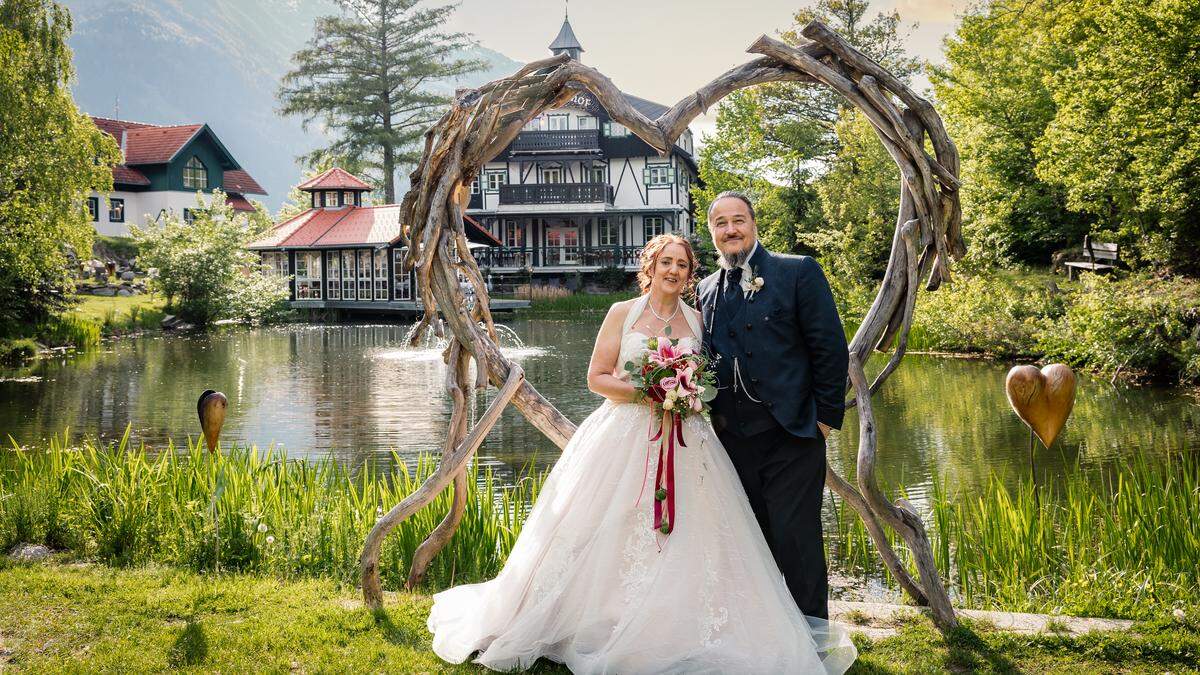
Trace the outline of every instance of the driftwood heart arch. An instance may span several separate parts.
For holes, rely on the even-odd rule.
[[[652,121],[636,110],[604,74],[562,55],[529,64],[513,75],[459,94],[446,114],[426,135],[423,155],[412,175],[412,187],[402,202],[407,269],[415,269],[424,312],[414,339],[429,329],[441,333],[447,325],[454,337],[446,351],[446,386],[453,399],[453,411],[440,465],[423,485],[379,519],[367,537],[360,560],[364,600],[376,610],[383,602],[378,563],[382,542],[390,531],[453,484],[452,507],[414,554],[407,583],[410,588],[418,583],[432,558],[452,536],[466,508],[466,465],[509,402],[557,446],[565,447],[576,427],[548,403],[498,349],[484,281],[469,251],[462,222],[467,187],[488,160],[500,153],[535,115],[563,104],[582,89],[590,91],[613,118],[665,155],[693,118],[734,90],[770,82],[785,81],[830,86],[865,114],[902,172],[899,214],[889,261],[879,292],[850,344],[849,378],[859,410],[860,436],[856,470],[857,488],[829,468],[826,483],[860,514],[887,568],[916,603],[929,606],[936,622],[944,631],[956,626],[956,618],[936,565],[922,520],[909,503],[887,499],[875,479],[876,436],[870,398],[904,356],[919,280],[927,277],[926,289],[935,290],[948,275],[948,263],[964,254],[958,193],[959,156],[932,105],[825,25],[813,21],[800,32],[808,40],[797,48],[763,35],[747,50],[762,56],[726,72]],[[466,401],[469,388],[484,389],[490,380],[500,391],[472,430],[467,429]],[[916,578],[901,564],[882,527],[892,527],[909,547],[918,570]],[[862,367],[874,350],[893,352],[880,373],[869,386]],[[472,283],[478,301],[469,307],[459,287],[458,272]],[[473,383],[468,372],[471,359],[478,365]],[[924,150],[927,136],[936,156]]]

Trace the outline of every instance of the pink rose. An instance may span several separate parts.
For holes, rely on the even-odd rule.
[[[702,411],[703,407],[703,404],[699,397],[693,397],[691,401],[691,407],[693,411],[698,413]]]
[[[665,391],[669,391],[676,388],[678,385],[679,379],[675,376],[667,376],[660,380],[658,384]]]

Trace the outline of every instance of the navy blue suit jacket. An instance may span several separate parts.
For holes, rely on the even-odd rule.
[[[843,327],[829,285],[819,264],[811,257],[774,253],[760,244],[748,264],[764,282],[763,287],[743,303],[735,316],[716,311],[725,278],[725,271],[719,271],[703,279],[698,286],[698,300],[704,319],[704,345],[712,352],[711,333],[718,330],[739,334],[739,340],[752,354],[741,354],[738,360],[743,382],[753,396],[764,402],[777,422],[795,436],[817,438],[822,437],[817,421],[839,430],[843,422],[848,368],[848,347]],[[721,415],[733,412],[717,410]]]

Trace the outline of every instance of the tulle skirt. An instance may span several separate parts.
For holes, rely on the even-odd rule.
[[[665,536],[653,529],[653,489],[658,443],[648,441],[652,415],[645,405],[604,403],[581,424],[548,478],[501,573],[489,582],[456,587],[435,595],[428,623],[437,655],[458,664],[476,655],[476,662],[498,671],[530,667],[540,656],[565,664],[575,673],[842,673],[854,662],[856,651],[843,627],[799,612],[773,559],[732,464],[709,424],[698,415],[685,420],[683,434],[686,445],[675,452],[676,516],[672,533]]]

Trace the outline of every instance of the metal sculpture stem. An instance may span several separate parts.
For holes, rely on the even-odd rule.
[[[897,367],[905,351],[920,279],[926,277],[925,289],[934,290],[949,277],[949,263],[965,252],[961,229],[959,155],[932,105],[825,25],[813,21],[800,32],[808,41],[795,47],[763,35],[747,50],[762,56],[728,71],[652,120],[634,108],[624,94],[603,74],[563,55],[528,64],[513,75],[458,94],[448,112],[426,133],[424,151],[411,177],[412,187],[402,200],[402,237],[408,248],[402,271],[414,270],[424,313],[413,338],[419,340],[425,330],[448,328],[454,340],[445,355],[448,366],[447,388],[455,404],[442,460],[435,475],[382,518],[369,535],[361,558],[364,599],[374,609],[383,602],[377,562],[383,536],[453,483],[456,492],[450,511],[414,556],[407,585],[417,585],[430,561],[451,537],[464,510],[465,486],[461,477],[480,442],[509,401],[560,449],[569,441],[576,427],[544,399],[497,347],[484,279],[468,248],[462,220],[470,185],[485,164],[510,144],[529,120],[547,109],[561,106],[581,90],[590,91],[609,115],[665,157],[691,121],[730,92],[759,84],[782,81],[830,86],[863,112],[901,171],[901,201],[892,250],[880,289],[850,344],[851,368],[847,378],[854,386],[861,427],[856,488],[830,468],[826,481],[861,516],[888,569],[917,603],[930,606],[938,626],[945,632],[958,625],[919,516],[902,499],[897,507],[884,497],[874,478],[876,441],[870,398]],[[467,390],[489,384],[503,388],[483,418],[468,435],[464,423]],[[902,536],[917,564],[918,578],[909,574],[887,540],[884,523]],[[862,369],[874,350],[889,351],[896,348],[875,381],[868,386]],[[475,291],[476,305],[468,310],[457,275],[463,274]],[[467,364],[475,361],[477,378],[469,383]],[[931,141],[934,157],[925,152],[925,138]]]

